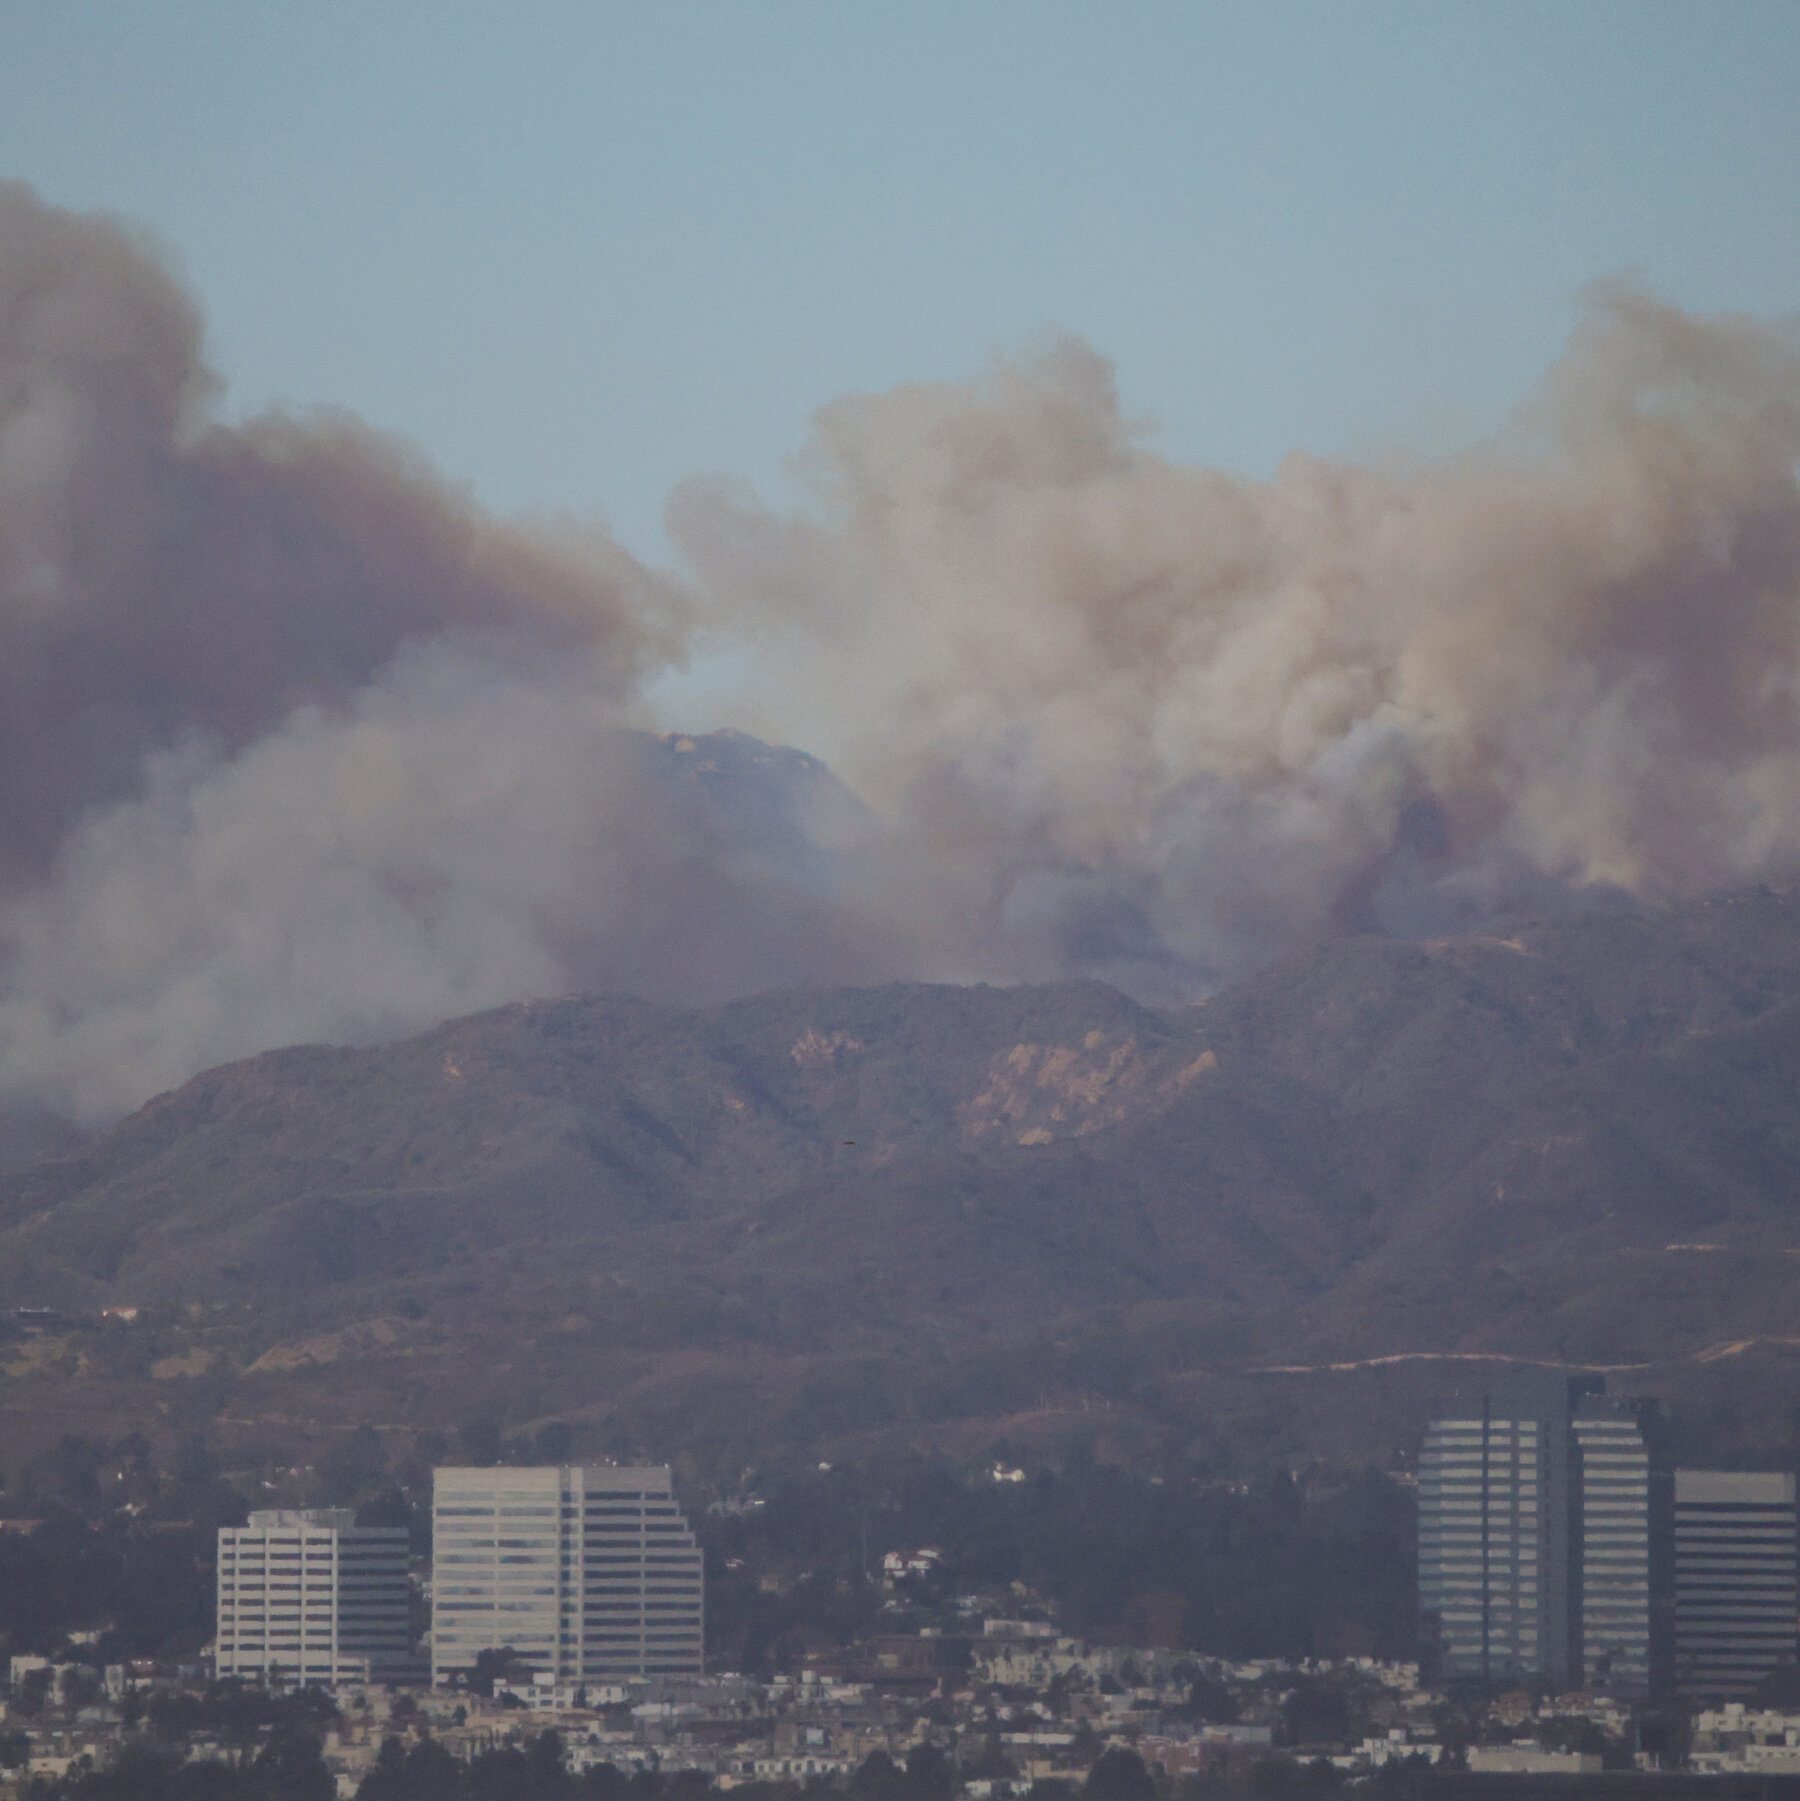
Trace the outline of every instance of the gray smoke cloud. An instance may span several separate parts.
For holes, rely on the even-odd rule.
[[[761,772],[760,813],[755,768],[707,772],[632,727],[640,684],[680,655],[693,603],[679,586],[642,568],[596,527],[524,529],[490,521],[402,447],[339,415],[216,423],[195,307],[149,248],[116,223],[48,209],[19,185],[0,186],[0,1096],[103,1119],[211,1064],[278,1044],[399,1034],[461,1011],[568,988],[624,988],[684,1001],[812,979],[846,981],[903,967],[832,891],[838,864],[866,825],[848,798],[804,757]]]
[[[1687,317],[1628,287],[1599,293],[1567,356],[1501,443],[1417,469],[1293,457],[1269,483],[1171,464],[1122,419],[1106,362],[1072,341],[963,385],[916,386],[827,406],[804,461],[813,501],[786,516],[699,482],[671,503],[684,577],[645,570],[598,529],[496,523],[395,444],[338,415],[217,423],[194,304],[132,232],[0,185],[0,1094],[102,1119],[211,1063],[284,1042],[394,1035],[484,1005],[579,987],[698,1001],[787,983],[1104,975],[1150,998],[1188,997],[1335,930],[1442,931],[1517,904],[1616,890],[1655,900],[1790,868],[1800,847],[1800,353],[1791,330]],[[747,647],[755,672],[730,722],[825,760],[729,737],[664,741],[645,731],[644,686],[701,641]]]
[[[1788,868],[1800,843],[1800,493],[1800,359],[1793,330],[1689,318],[1624,285],[1598,292],[1564,361],[1503,441],[1430,467],[1386,470],[1295,454],[1268,483],[1173,464],[1143,449],[1119,412],[1108,363],[1074,342],[965,386],[916,386],[827,406],[806,464],[818,502],[808,515],[781,518],[701,484],[677,496],[673,521],[722,631],[749,620],[765,655],[762,715],[821,754],[915,846],[904,910],[947,968],[1033,978],[1082,967],[1149,994],[1188,995],[1337,929],[1433,932],[1510,905],[1607,888],[1655,899]]]
[[[407,450],[343,415],[266,417],[232,430],[208,419],[217,383],[201,361],[197,308],[146,247],[119,224],[45,208],[21,185],[0,184],[0,882],[41,874],[84,809],[134,791],[145,753],[198,733],[228,753],[243,748],[301,704],[338,700],[378,674],[404,640],[462,625],[606,651],[615,696],[668,654],[681,629],[679,597],[594,532],[559,545],[487,521]]]

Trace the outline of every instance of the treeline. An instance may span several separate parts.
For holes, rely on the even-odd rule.
[[[1245,1484],[1140,1474],[1081,1461],[1016,1482],[969,1476],[947,1464],[923,1460],[882,1468],[805,1471],[770,1484],[756,1507],[701,1522],[709,1553],[708,1631],[719,1665],[754,1672],[787,1667],[808,1651],[874,1630],[885,1598],[879,1582],[882,1551],[931,1547],[941,1553],[931,1574],[908,1578],[901,1593],[924,1607],[1020,1584],[1049,1600],[1064,1631],[1099,1639],[1228,1657],[1410,1656],[1414,1650],[1416,1511],[1411,1493],[1376,1471],[1279,1473]]]
[[[71,1435],[62,1439],[52,1468],[21,1482],[16,1474],[4,1502],[12,1517],[29,1514],[32,1529],[0,1531],[0,1654],[49,1654],[60,1650],[73,1632],[99,1632],[100,1638],[79,1648],[74,1657],[100,1665],[141,1657],[194,1655],[212,1636],[217,1528],[246,1518],[244,1497],[225,1480],[203,1438],[191,1436],[177,1446],[166,1469],[157,1466],[147,1439],[135,1433],[110,1444]]]
[[[111,1761],[97,1769],[55,1779],[34,1778],[21,1790],[21,1801],[336,1801],[336,1779],[323,1760],[320,1743],[315,1737],[275,1736],[241,1761],[206,1760],[186,1761],[180,1750],[151,1740],[126,1740]]]
[[[216,1527],[189,1523],[166,1526],[119,1517],[92,1524],[65,1508],[51,1507],[32,1533],[0,1532],[0,1649],[11,1655],[57,1651],[74,1631],[99,1630],[102,1635],[77,1653],[97,1666],[142,1656],[196,1654],[212,1634]]]
[[[197,1654],[213,1635],[217,1529],[245,1523],[249,1500],[223,1473],[213,1450],[198,1433],[181,1439],[163,1468],[141,1433],[108,1442],[68,1434],[43,1463],[15,1468],[0,1499],[0,1513],[30,1526],[0,1531],[0,1656],[59,1654],[98,1666],[143,1657],[182,1659]],[[421,1550],[429,1547],[429,1465],[394,1473],[387,1465],[379,1433],[362,1427],[320,1459],[308,1505],[353,1505],[362,1524],[404,1526],[415,1533]],[[99,1638],[68,1651],[70,1635],[91,1632]]]
[[[608,1763],[569,1773],[557,1733],[546,1731],[522,1744],[488,1749],[465,1761],[427,1737],[408,1747],[390,1737],[356,1791],[356,1801],[717,1801],[723,1793],[703,1771],[622,1771]],[[26,1784],[22,1801],[333,1801],[337,1788],[316,1739],[284,1735],[240,1762],[182,1762],[165,1748],[134,1741],[104,1769]],[[1116,1747],[1100,1757],[1084,1777],[1034,1782],[1026,1801],[1269,1801],[1335,1793],[1343,1779],[1328,1763],[1303,1764],[1266,1753],[1233,1768],[1173,1780],[1152,1776],[1136,1752]],[[848,1779],[820,1777],[798,1782],[740,1782],[729,1790],[731,1801],[953,1801],[962,1788],[959,1773],[942,1751],[925,1743],[898,1765],[883,1752],[873,1753]],[[1403,1787],[1376,1777],[1373,1792]]]
[[[682,1496],[707,1552],[707,1623],[711,1666],[768,1675],[877,1630],[899,1630],[880,1579],[883,1552],[931,1547],[941,1553],[931,1574],[907,1579],[899,1597],[935,1625],[957,1595],[1003,1596],[1016,1583],[1049,1602],[1062,1629],[1090,1638],[1231,1657],[1410,1656],[1414,1646],[1415,1515],[1412,1494],[1375,1470],[1279,1472],[1232,1484],[1197,1473],[1128,1471],[1076,1453],[1018,1483],[934,1459],[914,1456],[861,1466],[765,1472],[720,1512],[703,1491]],[[246,1499],[223,1478],[203,1441],[187,1441],[167,1471],[154,1469],[140,1440],[103,1447],[74,1438],[64,1443],[53,1494],[38,1497],[34,1533],[0,1532],[0,1653],[55,1653],[75,1630],[105,1634],[81,1654],[97,1662],[193,1654],[211,1635],[216,1527],[243,1521]],[[417,1449],[401,1468],[387,1463],[380,1434],[363,1428],[319,1460],[312,1505],[353,1505],[362,1524],[406,1525],[428,1547],[431,1466]],[[572,1456],[565,1428],[512,1444],[480,1425],[463,1431],[455,1455]]]

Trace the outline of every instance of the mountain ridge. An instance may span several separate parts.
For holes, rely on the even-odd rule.
[[[1073,1401],[1099,1399],[1116,1454],[1275,1455],[1316,1442],[1381,1455],[1403,1443],[1428,1362],[1484,1356],[1637,1367],[1678,1406],[1731,1364],[1740,1393],[1785,1394],[1800,1313],[1790,1296],[1800,1233],[1800,905],[1764,889],[1673,908],[1594,911],[1429,942],[1339,939],[1191,1007],[1152,1010],[1095,981],[990,989],[911,984],[777,993],[700,1009],[612,996],[517,1003],[381,1047],[283,1049],[203,1073],[75,1149],[0,1172],[0,1301],[91,1318],[108,1306],[145,1310],[138,1342],[68,1339],[63,1376],[15,1356],[0,1407],[95,1419],[148,1408],[194,1420],[304,1415],[321,1431],[365,1417],[443,1431],[472,1416],[574,1420],[596,1449],[646,1447],[717,1460],[891,1438],[1006,1447],[1051,1403],[1064,1435],[1097,1429]],[[1309,1368],[1369,1389],[1353,1406],[1277,1394]],[[1702,1363],[1707,1347],[1740,1343],[1754,1349]]]

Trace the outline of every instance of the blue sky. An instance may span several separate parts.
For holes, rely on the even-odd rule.
[[[655,4],[369,0],[0,0],[0,169],[63,204],[132,214],[159,237],[202,297],[231,411],[327,401],[407,436],[496,508],[599,510],[639,553],[661,558],[660,509],[682,475],[728,471],[777,496],[813,409],[840,392],[967,375],[1056,329],[1079,332],[1116,361],[1126,403],[1170,455],[1264,473],[1291,447],[1343,452],[1445,448],[1493,426],[1554,358],[1592,279],[1630,270],[1682,305],[1777,317],[1800,308],[1800,4],[1759,0],[1204,4],[661,0]]]

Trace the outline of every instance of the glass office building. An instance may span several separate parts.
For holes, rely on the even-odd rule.
[[[1651,1680],[1651,1521],[1649,1448],[1636,1415],[1627,1404],[1595,1396],[1578,1402],[1572,1424],[1578,1520],[1572,1540],[1575,1645],[1570,1665],[1586,1684],[1623,1695],[1643,1694]]]
[[[702,1555],[673,1497],[670,1470],[664,1467],[567,1466],[527,1468],[442,1468],[434,1471],[433,1680],[442,1683],[472,1669],[480,1651],[512,1648],[544,1680],[578,1683],[700,1673],[703,1647]]]
[[[1640,1421],[1631,1405],[1603,1398],[1594,1379],[1520,1376],[1441,1409],[1428,1426],[1419,1467],[1419,1590],[1423,1646],[1437,1677],[1450,1681],[1544,1680],[1573,1687],[1588,1682],[1621,1694],[1643,1693],[1650,1685],[1652,1643],[1650,1457]]]
[[[1560,1584],[1566,1573],[1566,1547],[1559,1517],[1567,1512],[1566,1455],[1551,1411],[1532,1405],[1537,1396],[1485,1397],[1430,1422],[1419,1466],[1419,1592],[1425,1639],[1442,1678],[1492,1681],[1508,1677],[1561,1673],[1560,1645],[1566,1643],[1566,1607]]]

